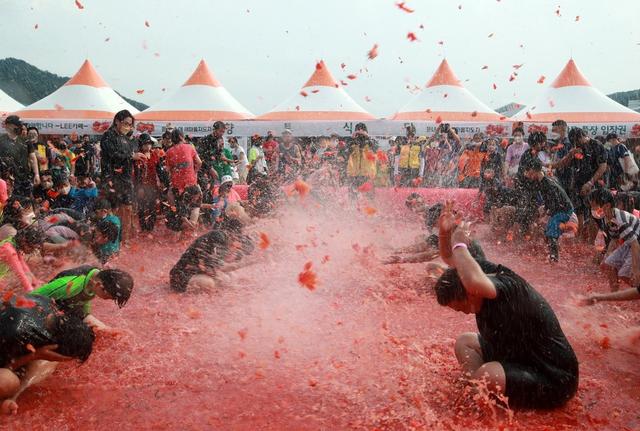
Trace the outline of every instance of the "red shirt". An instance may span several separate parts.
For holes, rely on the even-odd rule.
[[[164,154],[163,150],[155,149],[151,151],[149,159],[146,159],[135,162],[136,169],[139,174],[139,180],[142,185],[157,186],[157,166],[161,158]]]
[[[277,141],[275,140],[267,140],[267,141],[263,143],[263,149],[265,156],[265,160],[268,161],[273,161],[275,157],[276,151],[278,149],[279,145]]]
[[[194,163],[197,157],[197,153],[194,147],[185,143],[171,146],[167,152],[166,157],[166,165],[169,170],[171,181],[171,186],[182,192],[187,187],[197,185],[197,178]]]

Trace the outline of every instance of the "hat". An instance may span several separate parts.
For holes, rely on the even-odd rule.
[[[282,135],[293,135],[292,131],[289,129],[285,129],[282,133]]]
[[[167,123],[165,127],[165,130],[170,132],[175,129],[175,126],[171,123]]]
[[[220,185],[224,185],[226,183],[233,183],[233,180],[231,176],[229,175],[225,175],[221,177]]]
[[[9,115],[11,116],[7,116],[5,120],[4,119],[5,124],[13,125],[16,126],[21,127],[22,125],[22,123],[17,115]]]
[[[162,144],[157,139],[152,136],[150,136],[150,139],[152,143],[152,147],[155,148],[162,148]]]

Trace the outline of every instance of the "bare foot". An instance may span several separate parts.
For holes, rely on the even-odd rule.
[[[18,405],[14,400],[10,399],[5,399],[0,407],[0,412],[2,412],[2,414],[9,415],[16,415],[18,411]]]

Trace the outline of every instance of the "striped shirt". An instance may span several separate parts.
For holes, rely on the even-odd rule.
[[[614,208],[614,217],[609,222],[607,226],[607,232],[610,238],[621,240],[625,244],[630,244],[631,242],[640,238],[640,219],[625,211]]]

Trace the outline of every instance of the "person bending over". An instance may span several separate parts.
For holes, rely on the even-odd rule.
[[[483,260],[476,261],[467,248],[470,240],[464,230],[456,227],[456,220],[452,211],[453,203],[447,202],[440,220],[440,250],[443,260],[451,266],[438,280],[435,287],[438,304],[469,314],[475,314],[479,333],[465,333],[458,337],[455,344],[456,358],[473,381],[485,380],[488,388],[495,394],[507,395],[509,407],[543,409],[560,407],[575,395],[578,385],[579,366],[574,351],[566,338],[552,309],[543,297],[525,280],[509,268]]]
[[[608,245],[607,256],[601,266],[602,271],[607,275],[611,291],[617,291],[619,287],[619,279],[629,282],[633,286],[637,286],[640,282],[640,219],[627,212],[615,207],[615,201],[611,192],[606,189],[597,189],[590,193],[588,200],[591,208],[591,214],[608,239]]]
[[[96,297],[107,300],[113,300],[121,309],[129,299],[134,286],[133,278],[127,272],[117,269],[100,269],[89,265],[85,265],[60,272],[50,281],[32,292],[31,295],[39,295],[55,299],[59,308],[68,315],[76,315],[83,319],[88,324],[96,329],[105,330],[111,329],[91,313],[91,302]]]
[[[14,297],[5,300],[0,307],[0,410],[6,414],[16,414],[18,410],[17,398],[30,386],[41,382],[55,370],[58,362],[76,359],[83,363],[90,356],[95,336],[91,328],[76,316],[64,315],[56,306],[52,299],[40,296]]]
[[[557,262],[559,259],[559,252],[558,239],[562,233],[560,225],[569,222],[573,214],[573,206],[568,196],[562,187],[556,180],[545,175],[542,171],[542,162],[537,158],[532,158],[524,168],[524,176],[526,180],[526,187],[533,197],[536,191],[540,194],[545,208],[549,216],[549,219],[545,231],[545,236],[549,249],[549,262]]]
[[[229,238],[225,233],[219,230],[214,230],[197,238],[182,255],[178,261],[170,271],[170,287],[174,290],[180,292],[185,292],[188,288],[194,290],[209,290],[215,288],[215,278],[217,273],[224,264],[224,260],[229,251]]]

